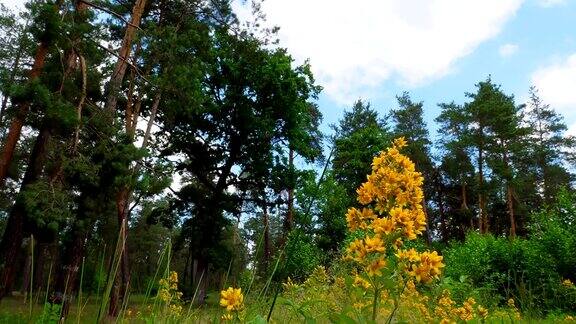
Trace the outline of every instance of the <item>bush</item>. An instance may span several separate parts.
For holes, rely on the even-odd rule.
[[[516,300],[523,311],[535,316],[539,316],[557,311],[572,312],[576,311],[576,288],[568,283],[576,281],[576,226],[574,222],[575,202],[575,195],[564,192],[559,197],[557,204],[532,216],[532,220],[528,237],[514,239],[469,233],[465,242],[452,244],[444,253],[446,263],[445,276],[457,280],[465,278],[478,289],[485,292],[484,297],[494,296],[492,302],[502,305],[510,298]]]

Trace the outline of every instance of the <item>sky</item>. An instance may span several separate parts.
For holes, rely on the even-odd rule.
[[[336,123],[357,99],[366,101],[383,116],[391,109],[396,108],[395,96],[407,90],[414,101],[423,101],[426,121],[435,137],[437,128],[433,120],[439,114],[438,103],[449,102],[463,103],[466,99],[464,93],[475,91],[475,84],[490,76],[508,94],[514,94],[517,104],[526,102],[529,86],[535,85],[544,101],[564,116],[570,133],[576,135],[576,8],[576,0],[289,0],[265,0],[261,6],[270,26],[279,26],[280,45],[286,48],[299,64],[309,59],[318,84],[325,88],[317,102],[324,116],[323,130],[329,131],[328,125]],[[234,7],[241,18],[247,19],[251,0],[235,0]],[[13,8],[21,8],[24,0],[0,0],[4,4]]]
[[[290,0],[265,0],[262,6],[268,24],[280,26],[279,39],[298,62],[309,59],[318,83],[325,88],[318,101],[324,116],[324,126],[336,123],[358,98],[367,101],[382,115],[397,106],[395,96],[407,90],[414,101],[423,101],[426,121],[435,137],[437,127],[433,120],[439,113],[438,103],[454,101],[459,104],[465,102],[465,92],[475,92],[475,84],[490,76],[494,82],[501,85],[505,93],[514,95],[518,105],[526,102],[530,85],[536,85],[545,103],[564,115],[570,133],[576,136],[576,0]],[[248,5],[237,2],[235,6],[241,17],[245,17]]]

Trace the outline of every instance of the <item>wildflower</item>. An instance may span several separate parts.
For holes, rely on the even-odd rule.
[[[182,311],[182,307],[181,305],[171,304],[169,308],[170,312],[171,315],[176,316],[180,316]]]
[[[565,319],[565,321],[574,321],[574,317],[569,315],[567,315]]]
[[[417,251],[413,248],[409,250],[400,250],[395,254],[398,258],[402,260],[406,260],[410,262],[415,262],[420,260],[420,256]]]
[[[240,288],[236,289],[230,287],[226,290],[222,290],[220,294],[221,294],[220,305],[225,308],[229,311],[236,310],[240,310],[243,306],[243,295]]]
[[[510,298],[507,302],[508,306],[511,308],[516,308],[515,304],[514,299]]]
[[[562,285],[565,287],[570,288],[574,286],[573,282],[569,279],[566,279],[562,281]]]
[[[430,252],[424,252],[420,254],[420,263],[412,265],[412,271],[409,273],[414,276],[417,281],[421,281],[425,283],[429,283],[433,278],[437,278],[441,272],[441,268],[445,266],[442,262],[443,257],[438,255],[436,251]]]
[[[221,316],[221,319],[224,321],[232,321],[233,319],[233,317],[231,313],[226,313]]]
[[[362,287],[365,289],[369,289],[371,286],[371,284],[360,276],[356,275],[354,279],[354,281],[353,285],[357,287]]]
[[[284,283],[282,283],[282,286],[285,288],[283,289],[289,290],[298,288],[299,286],[298,284],[294,283],[290,277],[288,277],[286,282]]]
[[[479,305],[477,309],[478,310],[478,314],[482,319],[486,319],[488,315],[488,310],[482,306]]]
[[[375,235],[373,238],[367,237],[364,239],[365,243],[366,251],[369,252],[384,252],[385,250],[384,245],[383,247],[383,242],[379,235]]]
[[[378,259],[374,261],[367,267],[367,269],[366,270],[369,276],[378,276],[382,275],[381,270],[383,268],[386,266],[386,261],[382,259]]]

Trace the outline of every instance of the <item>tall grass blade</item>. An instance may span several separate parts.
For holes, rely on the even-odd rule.
[[[34,267],[34,237],[32,234],[30,237],[30,241],[31,263],[30,268],[29,297],[29,321],[33,320],[32,319],[32,316],[34,304],[33,299],[33,289]]]
[[[257,267],[256,266],[256,260],[261,247],[263,242],[265,232],[268,230],[268,224],[266,224],[266,225],[260,236],[257,246],[256,245],[255,258],[253,267],[252,276],[248,287],[246,290],[246,296],[250,292],[254,281],[255,280]]]
[[[106,312],[106,309],[112,288],[114,282],[121,262],[121,257],[124,250],[125,240],[125,236],[122,234],[124,230],[126,225],[126,221],[123,221],[120,227],[117,243],[110,269],[107,278],[107,282],[104,293],[101,301],[100,306],[97,317],[97,322],[100,322],[104,313]]]
[[[78,295],[77,310],[77,323],[80,323],[81,311],[82,288],[83,284],[83,279],[85,262],[85,258],[83,256],[82,262],[81,273],[79,287]]]
[[[46,286],[46,292],[44,302],[44,309],[46,309],[46,306],[48,302],[49,291],[50,291],[51,274],[53,263],[51,262],[50,264],[48,278]],[[46,311],[43,311],[42,314],[42,318],[41,323],[44,323]]]
[[[204,272],[204,270],[203,270],[200,277],[199,281],[196,287],[190,303],[189,308],[187,314],[187,319],[190,315],[191,309],[193,304],[196,299],[197,294],[200,286],[202,283]]]

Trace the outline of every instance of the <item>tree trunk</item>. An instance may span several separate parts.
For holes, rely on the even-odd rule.
[[[516,225],[514,209],[513,196],[512,188],[510,184],[507,184],[507,206],[508,212],[510,219],[510,236],[515,238],[516,234]]]
[[[293,222],[294,216],[293,217],[294,203],[294,189],[292,185],[294,179],[290,179],[291,183],[290,188],[288,188],[288,206],[285,224],[285,234],[286,238],[293,226]],[[289,150],[289,163],[290,173],[293,177],[293,172],[292,172],[294,168],[293,164],[294,158],[294,151],[291,147]]]
[[[268,271],[271,255],[271,245],[269,225],[269,218],[268,211],[265,200],[263,200],[263,202],[261,206],[263,214],[264,245],[263,254],[265,271]]]
[[[443,196],[444,195],[442,182],[440,178],[441,177],[439,173],[437,172],[435,176],[435,183],[437,195],[437,201],[439,210],[441,226],[442,235],[442,239],[445,244],[448,240],[448,233],[445,214]]]
[[[50,300],[52,304],[62,304],[62,309],[61,318],[65,319],[68,313],[70,306],[70,301],[71,297],[78,288],[78,275],[84,255],[89,231],[83,228],[77,228],[73,234],[73,239],[67,247],[64,253],[62,263],[62,268],[56,276],[56,282]]]
[[[11,123],[3,150],[0,156],[0,188],[3,187],[7,174],[9,168],[12,161],[15,149],[20,137],[23,126],[31,104],[29,100],[21,102],[17,105],[17,112]],[[44,42],[39,45],[36,53],[32,69],[29,74],[29,82],[30,82],[39,77],[42,71],[48,51],[49,44]]]
[[[136,33],[136,30],[140,23],[144,10],[146,4],[146,0],[137,0],[132,9],[131,20],[126,29],[118,56],[119,57],[109,82],[107,95],[108,95],[104,110],[112,117],[116,108],[119,92],[128,66],[127,61],[130,55],[133,40]]]
[[[20,195],[12,208],[8,217],[8,221],[2,241],[0,243],[0,258],[4,263],[0,273],[0,299],[7,295],[12,288],[16,272],[16,268],[20,255],[20,247],[23,239],[27,232],[24,227],[25,223],[26,213],[25,206]],[[50,129],[46,123],[44,123],[37,138],[31,154],[27,169],[20,187],[20,193],[24,192],[27,186],[35,182],[40,176],[44,166],[47,153],[47,147],[51,136]]]
[[[15,81],[16,77],[20,64],[20,60],[24,49],[22,43],[23,37],[21,37],[20,42],[19,48],[16,54],[9,79],[8,84],[12,85]],[[3,97],[0,109],[0,125],[4,125],[3,120],[4,114],[6,110],[7,106],[8,98],[8,92],[3,93]],[[4,135],[4,129],[1,134]],[[24,34],[24,31],[21,33]]]
[[[129,264],[126,241],[127,241],[128,220],[127,216],[128,210],[128,198],[130,191],[128,187],[124,186],[118,193],[116,202],[117,210],[118,223],[120,227],[120,235],[119,239],[123,242],[121,249],[120,269],[115,278],[114,285],[110,298],[110,302],[108,315],[115,317],[119,314],[121,308],[128,291],[130,283],[130,279]]]
[[[485,201],[484,194],[484,185],[483,162],[484,164],[483,155],[483,146],[482,143],[479,147],[478,154],[479,182],[479,191],[478,195],[479,205],[479,229],[482,234],[488,233],[489,226],[486,211]]]

